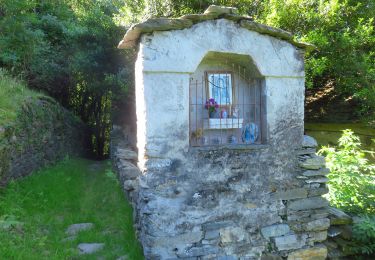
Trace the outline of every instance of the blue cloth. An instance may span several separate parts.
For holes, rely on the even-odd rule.
[[[254,144],[257,139],[258,139],[259,133],[259,127],[254,123],[249,123],[245,125],[242,130],[242,141],[247,144]]]

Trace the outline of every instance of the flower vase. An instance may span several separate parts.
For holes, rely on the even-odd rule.
[[[217,111],[212,111],[210,112],[209,113],[209,118],[216,118],[217,113],[215,112]]]

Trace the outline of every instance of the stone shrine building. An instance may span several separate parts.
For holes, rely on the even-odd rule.
[[[311,45],[295,41],[289,32],[257,23],[250,18],[237,15],[235,8],[211,6],[202,14],[186,15],[178,19],[156,18],[131,26],[118,48],[137,48],[138,53],[135,68],[135,88],[137,127],[137,158],[128,150],[114,143],[114,157],[121,182],[133,205],[136,228],[146,259],[326,259],[327,250],[322,243],[327,237],[327,230],[330,224],[327,211],[327,201],[320,196],[327,193],[324,158],[315,154],[316,141],[304,135],[304,52],[313,49]]]

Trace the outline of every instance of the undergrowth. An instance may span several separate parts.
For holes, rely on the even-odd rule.
[[[79,255],[77,248],[78,243],[105,243],[104,249],[95,254],[86,257],[80,256],[79,259],[95,259],[99,257],[106,259],[113,259],[126,255],[128,259],[143,259],[141,249],[135,237],[132,222],[132,209],[128,202],[126,201],[109,163],[91,161],[79,159],[67,159],[55,166],[38,172],[21,180],[11,182],[6,189],[0,190],[0,259],[76,259]],[[93,222],[95,227],[91,230],[83,231],[73,240],[63,241],[67,236],[64,232],[69,225],[83,222]]]
[[[43,94],[28,89],[22,81],[9,76],[4,70],[0,69],[0,126],[4,126],[15,120],[17,116],[19,109],[27,98],[39,97]]]

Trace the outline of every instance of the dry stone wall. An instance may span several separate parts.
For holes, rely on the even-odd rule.
[[[46,165],[53,163],[67,155],[82,155],[86,152],[84,147],[87,147],[85,143],[86,137],[85,133],[86,127],[80,120],[71,113],[62,107],[50,97],[40,97],[27,99],[20,108],[16,120],[11,124],[0,128],[0,185],[6,185],[10,180],[28,175],[33,171],[37,170]]]
[[[326,179],[327,170],[324,166],[324,158],[315,154],[316,141],[306,135],[300,148],[294,134],[283,136],[292,150],[283,150],[281,146],[265,145],[243,149],[190,149],[185,161],[162,159],[149,160],[147,171],[142,173],[136,167],[137,155],[123,143],[114,142],[113,157],[122,185],[134,207],[134,215],[138,236],[143,246],[146,259],[326,259],[327,249],[321,242],[325,241],[330,223],[328,218],[327,201],[320,196],[327,193]]]

